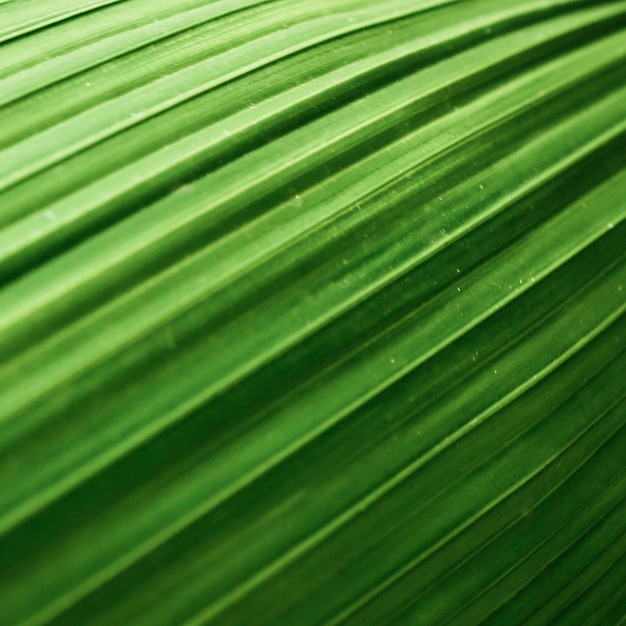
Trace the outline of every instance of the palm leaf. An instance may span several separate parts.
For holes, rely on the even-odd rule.
[[[0,624],[263,625],[500,624],[619,624],[626,612],[626,299],[626,85],[626,2],[451,0],[184,0],[162,3],[146,0],[2,0],[0,12]]]

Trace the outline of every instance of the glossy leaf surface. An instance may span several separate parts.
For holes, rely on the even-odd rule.
[[[267,625],[619,624],[626,610],[626,2],[453,0],[177,0],[0,0],[0,624]]]

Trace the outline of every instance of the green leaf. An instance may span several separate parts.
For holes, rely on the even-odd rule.
[[[626,613],[626,170],[625,1],[497,0],[178,0],[0,0],[0,624],[295,626],[585,624],[618,625]]]

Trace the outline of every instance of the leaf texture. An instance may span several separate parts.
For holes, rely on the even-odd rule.
[[[0,0],[0,624],[355,626],[473,624],[623,624],[626,611],[626,82],[626,2],[567,0],[316,0],[179,0]]]

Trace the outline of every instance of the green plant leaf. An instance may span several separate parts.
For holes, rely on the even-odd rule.
[[[497,0],[179,0],[0,0],[0,624],[299,626],[621,624],[626,613],[626,84],[626,1]]]

